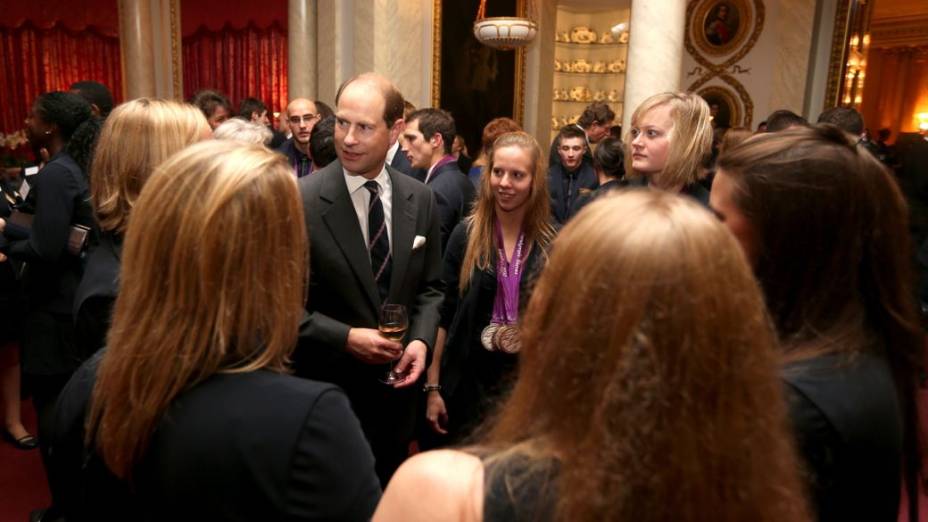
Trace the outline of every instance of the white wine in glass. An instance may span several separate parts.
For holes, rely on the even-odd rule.
[[[402,344],[408,327],[408,316],[405,306],[396,304],[384,304],[381,309],[378,329],[381,335],[385,338]],[[380,381],[386,384],[392,385],[401,380],[402,376],[398,374],[393,370],[397,361],[392,361],[390,365],[387,375]]]

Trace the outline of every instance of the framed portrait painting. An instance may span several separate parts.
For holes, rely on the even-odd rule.
[[[710,113],[713,119],[713,126],[717,128],[724,127],[736,127],[751,124],[743,121],[744,110],[737,94],[736,94],[726,87],[713,85],[702,89],[697,93],[708,103],[710,109]]]
[[[729,54],[738,49],[752,31],[753,27],[753,13],[751,7],[746,0],[698,0],[694,13],[689,22],[690,33],[695,44],[703,53],[710,55],[721,56]]]

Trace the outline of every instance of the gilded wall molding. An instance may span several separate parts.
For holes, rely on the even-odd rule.
[[[431,107],[440,107],[441,83],[441,61],[442,29],[441,25],[442,17],[442,0],[433,0],[432,57]]]
[[[831,50],[828,71],[828,80],[826,88],[825,107],[834,107],[837,103],[846,53],[846,47],[849,25],[849,13],[852,0],[839,0],[835,16]]]
[[[687,19],[692,21],[685,26],[684,44],[687,51],[705,70],[697,68],[693,71],[702,75],[687,88],[688,91],[695,91],[713,79],[718,78],[730,86],[738,95],[743,113],[740,119],[734,118],[732,123],[745,126],[751,126],[753,117],[753,102],[746,88],[731,73],[749,73],[749,69],[736,68],[736,64],[748,54],[756,44],[762,32],[765,20],[765,7],[762,0],[753,0],[751,4],[754,10],[753,19],[746,17],[754,25],[745,43],[733,54],[721,63],[714,63],[700,51],[706,45],[701,45],[699,50],[693,32],[695,21],[701,20],[706,14],[712,4],[706,0],[690,0],[687,6]],[[741,40],[733,40],[735,45]]]
[[[179,0],[169,0],[170,4],[170,28],[171,50],[172,75],[173,93],[175,100],[182,101],[184,97],[183,88],[183,77],[181,53],[180,9]]]
[[[871,41],[871,48],[877,48],[903,46],[918,46],[928,44],[928,16],[918,16],[914,17],[902,17],[884,18],[873,21],[870,27]]]

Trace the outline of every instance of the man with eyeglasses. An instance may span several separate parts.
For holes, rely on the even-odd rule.
[[[277,150],[286,156],[297,177],[302,177],[310,174],[314,169],[309,147],[311,133],[315,124],[320,120],[316,104],[311,100],[303,98],[297,98],[289,103],[287,107],[287,120],[292,136]]]

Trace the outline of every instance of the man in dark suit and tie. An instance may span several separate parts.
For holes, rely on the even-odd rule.
[[[335,142],[338,160],[311,176],[299,180],[310,243],[310,290],[307,305],[308,316],[302,328],[302,344],[294,356],[297,375],[335,383],[345,388],[375,456],[377,473],[384,485],[407,455],[415,427],[417,383],[427,363],[427,357],[435,339],[442,296],[440,281],[441,264],[439,218],[435,198],[426,186],[384,164],[387,152],[402,129],[403,98],[385,77],[368,72],[345,82],[337,92]],[[383,338],[377,329],[382,304],[402,304],[408,309],[409,325],[403,344]],[[393,361],[402,379],[391,386],[381,382]]]
[[[454,227],[469,213],[476,194],[473,184],[461,170],[455,158],[451,152],[456,130],[454,121],[450,114],[440,109],[425,108],[413,112],[408,117],[402,137],[404,145],[404,151],[408,157],[412,166],[426,172],[424,181],[435,194],[441,219],[442,251]]]

